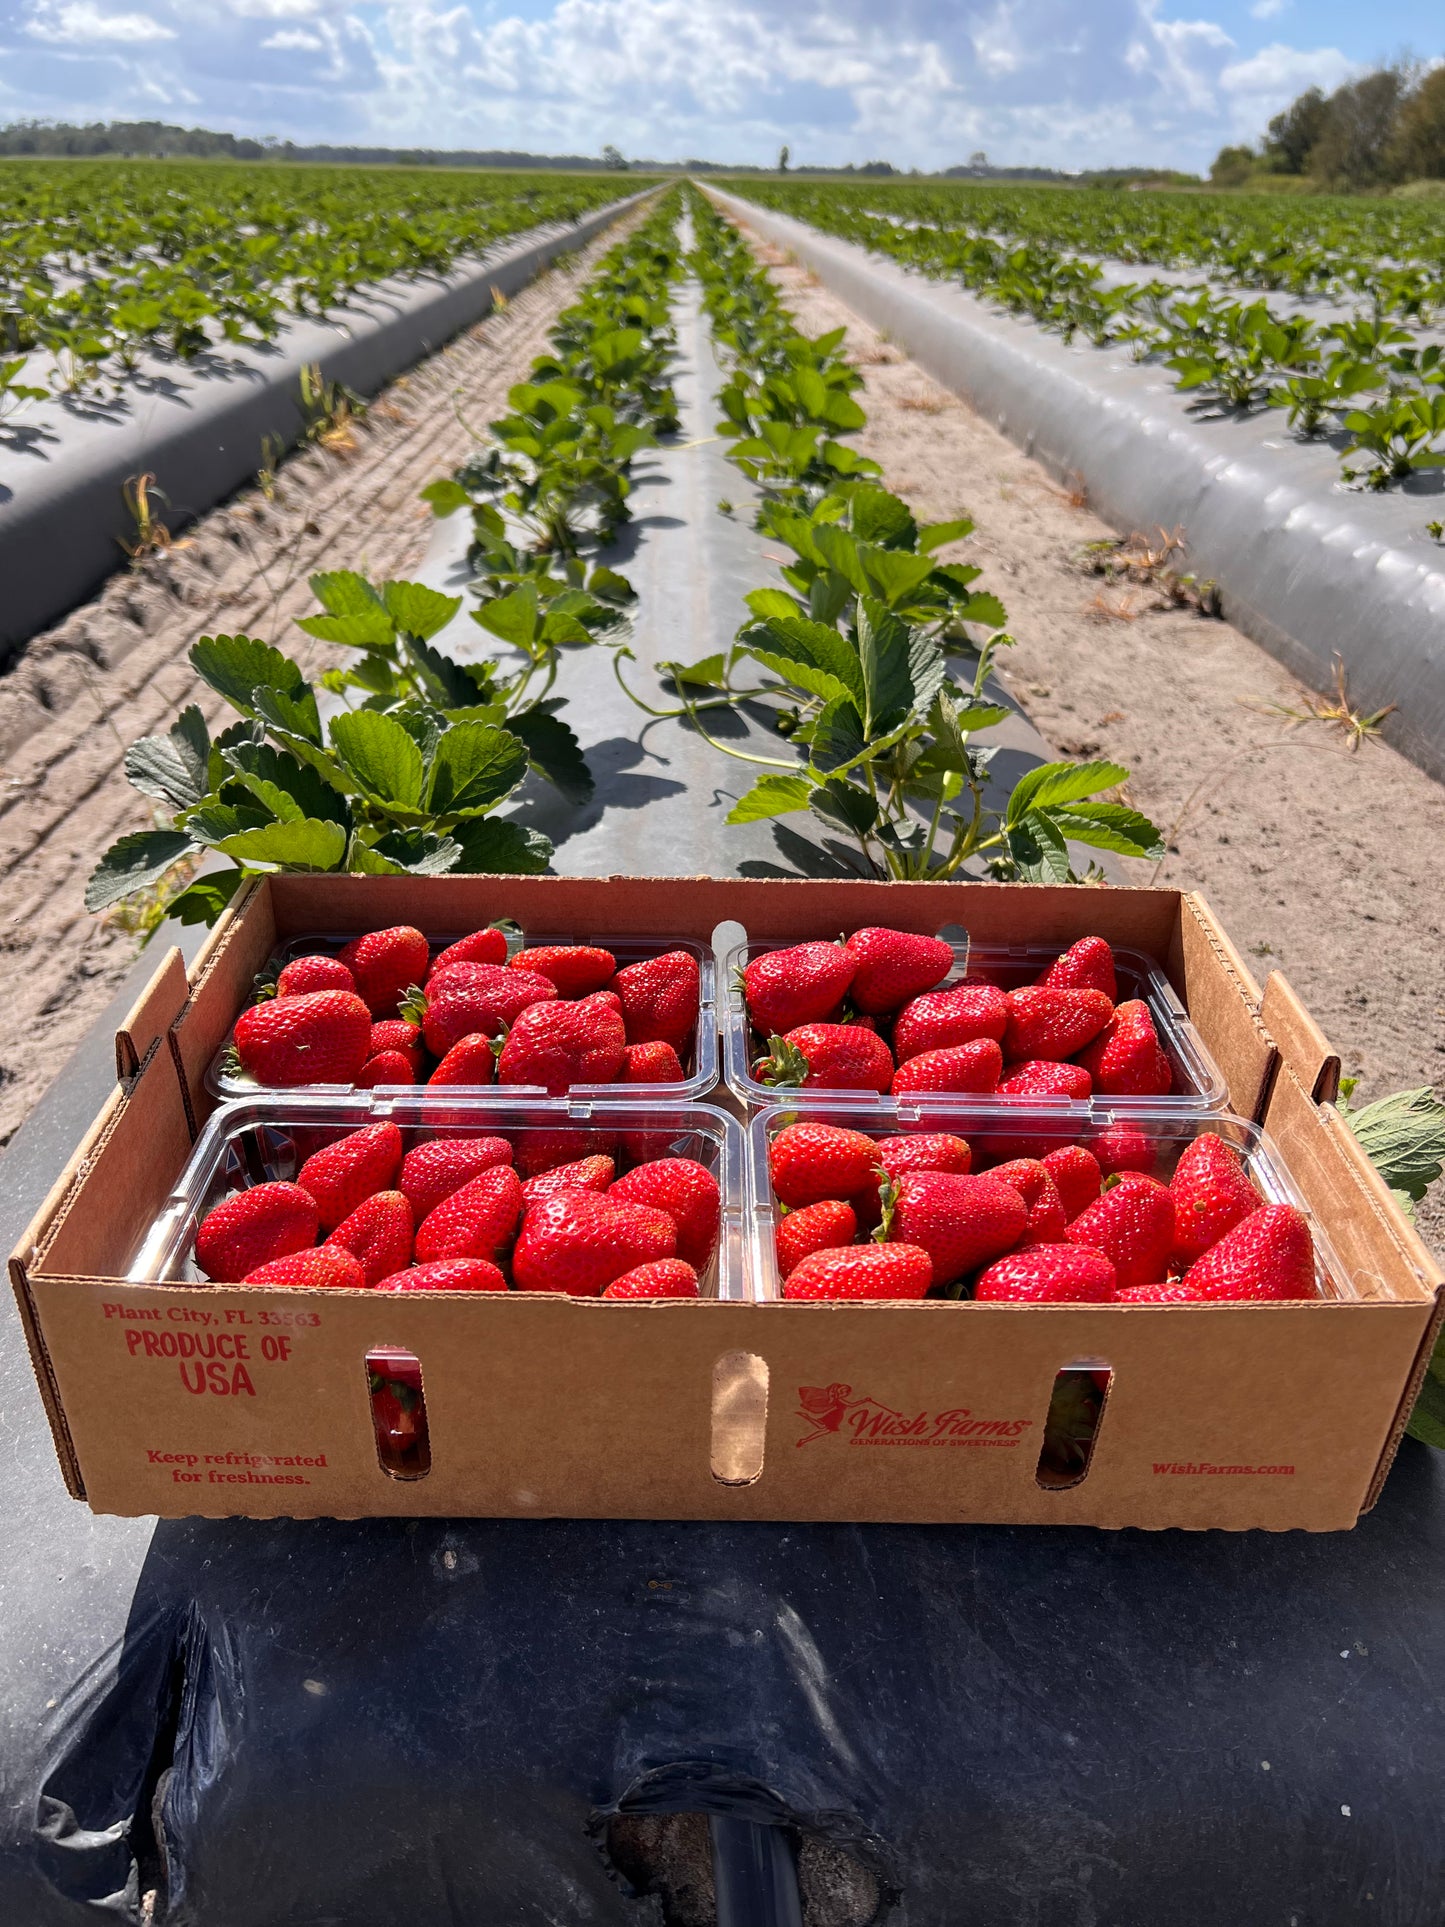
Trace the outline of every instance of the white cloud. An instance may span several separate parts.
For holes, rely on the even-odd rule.
[[[1325,48],[1307,52],[1277,43],[1266,47],[1247,59],[1226,65],[1220,75],[1220,84],[1227,92],[1288,100],[1313,84],[1327,91],[1339,85],[1355,65],[1337,48]]]
[[[66,0],[65,4],[39,6],[25,24],[25,32],[33,38],[56,45],[123,44],[135,45],[174,40],[178,37],[173,29],[142,13],[105,14],[90,0]]]
[[[270,35],[260,43],[263,50],[274,51],[319,51],[325,49],[326,41],[318,34],[303,28],[281,29]]]
[[[1249,12],[1253,18],[1260,20],[1271,19],[1286,11],[1291,4],[1291,0],[1254,0]]]

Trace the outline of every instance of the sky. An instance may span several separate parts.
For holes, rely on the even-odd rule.
[[[1202,170],[1223,143],[1257,138],[1270,116],[1310,83],[1329,89],[1353,72],[1406,51],[1432,59],[1445,53],[1442,0],[1386,0],[1371,9],[1340,0],[964,0],[502,0],[0,0],[0,120],[150,118],[302,141],[596,154],[608,142],[634,157],[771,164],[786,141],[796,162],[836,165],[878,158],[927,171],[959,163],[981,148],[993,162],[1074,168],[1146,163]]]

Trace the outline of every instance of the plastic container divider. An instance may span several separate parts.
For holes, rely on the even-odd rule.
[[[390,1120],[400,1128],[406,1147],[439,1136],[503,1136],[517,1144],[542,1132],[576,1131],[577,1143],[561,1161],[570,1162],[605,1147],[618,1157],[619,1172],[636,1163],[667,1156],[693,1156],[715,1174],[722,1194],[718,1249],[700,1283],[701,1295],[736,1300],[751,1296],[745,1277],[746,1239],[743,1132],[735,1118],[709,1106],[646,1101],[582,1103],[574,1100],[454,1093],[431,1095],[419,1090],[358,1092],[344,1097],[310,1093],[271,1093],[223,1105],[210,1116],[171,1194],[138,1247],[124,1274],[129,1282],[207,1283],[193,1260],[195,1232],[203,1216],[227,1196],[265,1181],[292,1180],[304,1159],[329,1142],[371,1124]]]

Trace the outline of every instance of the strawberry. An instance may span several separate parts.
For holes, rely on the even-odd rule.
[[[419,1361],[388,1348],[367,1355],[368,1382],[372,1419],[379,1451],[384,1450],[388,1464],[418,1469],[424,1465],[422,1454],[428,1446],[428,1428]]]
[[[1185,1271],[1183,1282],[1197,1297],[1211,1301],[1261,1301],[1309,1299],[1317,1295],[1313,1243],[1309,1225],[1302,1213],[1290,1205],[1262,1204]]]
[[[783,1296],[788,1299],[922,1299],[933,1283],[933,1265],[927,1250],[904,1243],[871,1244],[816,1251],[803,1258],[784,1283]]]
[[[976,1282],[974,1296],[976,1301],[1043,1303],[1080,1302],[1107,1303],[1116,1297],[1115,1267],[1102,1251],[1071,1243],[1045,1243],[1003,1257],[983,1271]]]
[[[399,1190],[385,1190],[366,1199],[327,1236],[325,1247],[336,1246],[350,1253],[361,1265],[365,1284],[372,1285],[409,1264],[413,1250],[414,1216],[410,1203]]]
[[[752,1022],[764,1036],[783,1035],[802,1025],[831,1018],[851,986],[859,960],[839,943],[811,942],[766,952],[752,959],[742,973],[745,999]]]
[[[678,1258],[667,1258],[646,1263],[624,1274],[606,1287],[600,1295],[608,1299],[696,1298],[700,1295],[698,1276],[692,1266]]]
[[[363,1200],[378,1191],[391,1188],[402,1160],[403,1148],[400,1130],[394,1123],[385,1120],[339,1138],[307,1159],[297,1174],[297,1184],[316,1200],[321,1228],[328,1231],[339,1225]]]
[[[1101,1186],[1101,1174],[1098,1162],[1090,1151],[1079,1145],[1065,1145],[1049,1151],[1040,1159],[1058,1191],[1068,1220],[1072,1221],[1098,1197]]]
[[[1047,1060],[1026,1060],[1010,1065],[997,1086],[998,1094],[1002,1096],[1054,1096],[1068,1100],[1086,1100],[1092,1092],[1092,1081],[1088,1072],[1078,1065]]]
[[[626,1045],[623,1066],[619,1076],[619,1082],[634,1084],[679,1083],[685,1081],[686,1073],[674,1047],[663,1041]]]
[[[612,1184],[607,1195],[611,1201],[651,1206],[666,1212],[677,1226],[676,1253],[701,1273],[712,1256],[719,1234],[721,1200],[718,1182],[702,1163],[684,1157],[663,1158],[639,1165]]]
[[[402,1269],[379,1281],[375,1289],[384,1292],[440,1291],[506,1291],[508,1287],[504,1274],[489,1260],[477,1258],[462,1258],[434,1262]]]
[[[514,1023],[523,1010],[536,1003],[554,1001],[558,996],[557,986],[543,976],[487,964],[460,963],[433,973],[421,998],[409,1000],[404,1014],[421,1021],[426,1043],[435,1055],[442,1058],[462,1037],[478,1033],[493,1038]]]
[[[779,1276],[786,1279],[801,1261],[815,1251],[850,1246],[856,1235],[859,1223],[850,1204],[837,1200],[823,1200],[783,1215],[776,1226],[775,1245]]]
[[[1150,1177],[1128,1172],[1068,1225],[1067,1241],[1102,1251],[1114,1264],[1120,1289],[1150,1283],[1165,1277],[1176,1234],[1174,1203],[1168,1188]]]
[[[368,1284],[362,1266],[349,1251],[327,1244],[274,1259],[248,1274],[242,1282],[249,1286],[277,1288],[333,1288],[362,1289]]]
[[[1245,1172],[1237,1153],[1216,1134],[1207,1132],[1195,1139],[1181,1155],[1170,1183],[1176,1214],[1175,1258],[1185,1265],[1200,1257],[1261,1204],[1261,1198]]]
[[[576,1084],[612,1083],[622,1067],[627,1040],[623,1020],[607,1001],[590,996],[577,1002],[557,1001],[532,1005],[518,1016],[509,1033],[497,1063],[498,1083],[540,1086],[557,1097]]]
[[[573,1126],[526,1130],[516,1135],[516,1166],[523,1177],[531,1177],[570,1162],[578,1161],[593,1155],[611,1155],[617,1150],[617,1138],[593,1128]]]
[[[632,963],[616,973],[610,986],[621,999],[628,1044],[667,1042],[679,1047],[688,1039],[697,1025],[700,1001],[700,968],[697,958],[685,950],[675,950]]]
[[[1049,1172],[1041,1160],[1019,1159],[992,1167],[988,1173],[991,1178],[1008,1185],[1022,1197],[1029,1212],[1023,1243],[1030,1246],[1054,1243],[1064,1237],[1068,1218],[1063,1202]]]
[[[1112,1001],[1100,991],[1084,989],[1061,989],[1033,986],[1007,992],[1009,1012],[1003,1047],[1009,1063],[1038,1059],[1059,1060],[1073,1056],[1103,1031],[1115,1012]]]
[[[874,1140],[862,1133],[820,1122],[805,1120],[787,1126],[773,1138],[768,1155],[773,1188],[779,1201],[792,1208],[823,1200],[849,1197],[865,1188],[874,1177],[878,1151]]]
[[[400,1000],[411,986],[421,984],[427,976],[431,949],[425,936],[413,927],[403,925],[362,935],[343,947],[338,958],[353,974],[358,992],[375,1018],[395,1016]]]
[[[521,1186],[524,1203],[531,1204],[560,1190],[583,1189],[604,1193],[613,1182],[615,1175],[615,1162],[609,1155],[595,1155],[578,1161],[558,1166],[529,1179]]]
[[[869,927],[853,932],[844,945],[858,966],[849,991],[853,1004],[863,1012],[875,1014],[893,1011],[942,982],[955,965],[952,946],[938,937],[880,927]]]
[[[615,957],[605,949],[584,946],[552,945],[522,949],[510,958],[508,967],[532,972],[550,978],[563,998],[580,998],[602,989],[613,977],[617,967]]]
[[[1117,1293],[1117,1302],[1123,1304],[1162,1303],[1206,1303],[1210,1301],[1206,1296],[1192,1289],[1184,1279],[1169,1278],[1121,1290]]]
[[[506,928],[496,923],[460,939],[442,950],[431,963],[430,972],[424,982],[439,972],[459,963],[482,963],[497,966],[504,965],[507,960],[508,941]]]
[[[497,1057],[490,1039],[480,1033],[473,1033],[457,1040],[446,1053],[428,1081],[430,1086],[485,1085],[493,1081]]]
[[[371,1013],[359,995],[341,990],[328,990],[297,996],[278,997],[246,1009],[236,1021],[234,1043],[244,1069],[261,1085],[278,1088],[330,1083],[350,1085],[370,1054]]]
[[[878,1163],[887,1176],[896,1180],[909,1171],[938,1171],[967,1174],[972,1168],[972,1151],[966,1140],[953,1134],[937,1132],[921,1132],[878,1140],[876,1148]]]
[[[1082,1053],[1079,1061],[1091,1074],[1095,1091],[1102,1095],[1165,1096],[1174,1088],[1171,1062],[1159,1043],[1148,1005],[1139,999],[1120,1004],[1099,1038]]]
[[[860,1233],[872,1234],[883,1221],[882,1185],[884,1181],[876,1170],[870,1177],[868,1185],[848,1198],[846,1202],[854,1213]]]
[[[929,1051],[948,1048],[988,1038],[1001,1043],[1006,1031],[1008,1008],[1004,993],[994,985],[967,982],[951,989],[935,991],[915,998],[899,1013],[892,1036],[899,1063]]]
[[[492,1259],[495,1252],[510,1241],[523,1209],[521,1182],[511,1165],[499,1164],[485,1170],[438,1204],[418,1225],[415,1240],[415,1260],[423,1264],[445,1259],[479,1257]]]
[[[352,974],[339,958],[326,954],[312,954],[293,958],[283,967],[276,982],[276,996],[289,997],[336,989],[356,993],[356,984]]]
[[[831,1089],[865,1090],[886,1094],[894,1074],[893,1057],[886,1043],[874,1032],[853,1024],[816,1023],[800,1027],[783,1036],[770,1038],[770,1056],[759,1060],[754,1072],[760,1082],[777,1087],[810,1086]]]
[[[668,1213],[641,1204],[614,1202],[611,1197],[580,1190],[558,1193],[527,1208],[513,1254],[513,1274],[517,1289],[596,1297],[610,1284],[641,1264],[676,1255],[676,1227]]]
[[[893,1094],[915,1091],[990,1093],[996,1090],[1003,1068],[1003,1057],[998,1043],[986,1037],[967,1044],[922,1053],[898,1067],[890,1087]]]
[[[1025,1233],[1029,1212],[1018,1191],[989,1175],[914,1172],[905,1174],[896,1184],[888,1240],[924,1248],[932,1260],[934,1282],[945,1286],[1011,1249]]]
[[[374,1022],[371,1031],[369,1056],[374,1057],[384,1053],[399,1052],[411,1062],[414,1075],[410,1081],[419,1081],[423,1063],[422,1033],[419,1026],[402,1019],[390,1019]]]
[[[368,1058],[353,1080],[357,1089],[371,1089],[383,1086],[414,1085],[417,1080],[417,1072],[411,1057],[397,1050],[389,1050]]]
[[[314,1245],[319,1227],[315,1199],[295,1184],[269,1181],[235,1193],[213,1208],[201,1222],[195,1239],[196,1261],[213,1283],[237,1282],[262,1265]]]
[[[1089,1148],[1100,1170],[1105,1176],[1125,1172],[1153,1173],[1157,1158],[1155,1142],[1140,1128],[1127,1125],[1116,1125],[1090,1139]]]
[[[414,1146],[403,1159],[397,1188],[406,1195],[418,1224],[440,1203],[489,1167],[513,1162],[512,1147],[506,1140],[495,1136],[438,1137]]]
[[[1055,989],[1089,989],[1101,992],[1112,1002],[1117,1001],[1117,985],[1113,953],[1108,943],[1099,936],[1088,936],[1079,940],[1054,961],[1038,981],[1040,987]]]

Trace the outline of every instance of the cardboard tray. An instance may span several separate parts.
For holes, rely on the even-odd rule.
[[[255,886],[216,928],[188,983],[177,952],[165,958],[118,1040],[120,1083],[11,1259],[12,1278],[68,1487],[100,1512],[173,1516],[550,1516],[993,1522],[1285,1529],[1347,1528],[1374,1499],[1391,1461],[1439,1324],[1440,1272],[1328,1102],[1339,1062],[1281,977],[1261,993],[1201,899],[1173,891],[692,879],[275,877]],[[1061,944],[1094,930],[1159,962],[1228,1083],[1233,1111],[1264,1126],[1347,1275],[1356,1297],[1301,1306],[1139,1307],[1111,1320],[1104,1352],[1095,1307],[626,1302],[493,1294],[398,1303],[381,1325],[369,1296],[122,1282],[128,1262],[172,1192],[210,1103],[203,1075],[260,962],[294,930],[365,928],[405,920],[436,929],[473,926],[507,913],[536,928],[707,936],[729,922],[755,936],[803,937],[874,922],[930,931],[957,922],[983,941]],[[361,1365],[378,1341],[422,1360],[433,1458],[426,1477],[401,1482],[380,1466]],[[1110,1400],[1086,1477],[1066,1488],[1039,1485],[1037,1443],[1059,1371],[1085,1362],[1112,1369]],[[135,1331],[244,1333],[250,1389],[187,1390],[173,1360],[129,1336]],[[815,1424],[817,1412],[864,1403],[878,1414],[865,1439]]]

